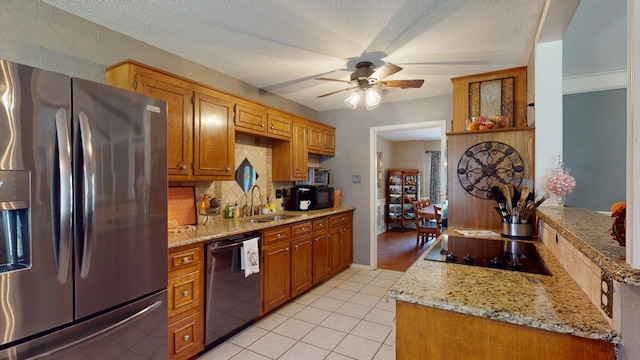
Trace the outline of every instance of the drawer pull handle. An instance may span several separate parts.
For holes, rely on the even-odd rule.
[[[183,341],[189,341],[190,340],[190,336],[188,335],[184,335],[183,339],[185,340]]]
[[[183,293],[183,297],[185,297],[189,296],[189,292],[188,291],[184,291]]]
[[[189,262],[189,258],[188,257],[184,257],[182,260],[182,261],[183,264],[187,264]]]

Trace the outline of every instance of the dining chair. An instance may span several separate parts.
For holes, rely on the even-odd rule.
[[[416,211],[416,230],[417,234],[416,243],[416,249],[424,246],[427,242],[440,236],[441,232],[440,222],[441,218],[441,208],[433,206],[435,212],[431,213],[422,211]]]

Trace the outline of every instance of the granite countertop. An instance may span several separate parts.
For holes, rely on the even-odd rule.
[[[355,210],[355,207],[342,207],[338,208],[331,208],[319,210],[312,210],[303,212],[291,211],[283,211],[266,215],[235,219],[225,219],[221,217],[216,217],[214,221],[210,220],[204,225],[199,224],[195,226],[195,231],[168,234],[168,246],[171,248],[224,238],[230,236],[258,231],[268,228],[316,218]],[[257,218],[283,214],[294,215],[294,217],[268,222],[261,222],[253,223],[246,220]]]
[[[616,281],[631,285],[640,286],[640,271],[632,269],[626,262],[626,249],[618,245],[617,241],[613,240],[610,234],[613,219],[609,216],[586,209],[566,207],[561,208],[553,207],[540,207],[537,211],[538,219],[542,220],[554,229],[585,256],[601,268],[603,272],[609,275]]]
[[[398,300],[505,322],[593,339],[616,343],[620,342],[621,338],[564,269],[546,246],[538,241],[534,241],[552,276],[542,275],[423,260],[422,255],[388,291],[387,296]],[[445,235],[452,231],[447,229]],[[488,240],[501,238],[487,238]]]

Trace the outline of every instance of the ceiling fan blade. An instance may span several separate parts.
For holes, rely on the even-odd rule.
[[[402,67],[389,63],[386,63],[380,67],[375,70],[369,77],[370,78],[376,79],[379,81],[385,78],[402,70]]]
[[[325,78],[321,77],[322,78],[315,78],[315,80],[333,81],[338,82],[348,83],[351,81],[338,79],[329,78]]]
[[[424,81],[425,80],[388,80],[390,81],[386,81],[382,82],[382,86],[387,87],[411,88],[419,88],[423,85]]]
[[[335,91],[318,96],[317,97],[317,98],[321,98],[324,97],[338,93],[345,91],[351,90],[355,88],[354,87],[350,87],[348,88],[347,88]]]

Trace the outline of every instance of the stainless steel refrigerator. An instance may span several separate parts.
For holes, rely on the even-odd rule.
[[[167,359],[167,236],[166,105],[163,101],[96,83],[6,61],[0,59],[0,359]]]

